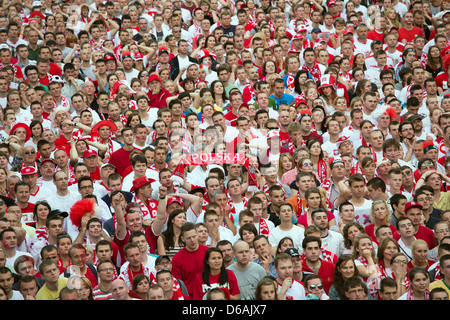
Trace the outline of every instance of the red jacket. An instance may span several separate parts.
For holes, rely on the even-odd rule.
[[[163,107],[167,107],[166,99],[172,96],[169,91],[161,87],[159,94],[154,94],[150,91],[148,91],[149,105],[152,108],[157,108],[159,109]]]

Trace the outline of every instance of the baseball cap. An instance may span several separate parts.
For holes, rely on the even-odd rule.
[[[158,80],[156,81],[161,82],[161,80],[157,74],[151,74],[148,79],[147,83],[149,83],[155,80]]]
[[[37,168],[31,166],[27,166],[27,167],[22,168],[20,172],[22,176],[29,175],[33,175],[37,173]]]
[[[83,156],[83,158],[87,158],[98,154],[97,153],[96,151],[91,149],[86,149],[88,150],[84,151]]]
[[[405,214],[410,208],[414,208],[416,207],[422,210],[423,206],[418,203],[414,201],[409,201],[411,202],[406,203],[405,208]]]
[[[292,257],[300,256],[300,255],[297,249],[293,248],[289,248],[285,250],[284,253],[286,253],[290,255]]]

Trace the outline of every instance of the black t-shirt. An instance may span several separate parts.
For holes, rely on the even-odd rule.
[[[220,27],[223,31],[225,36],[230,37],[234,37],[236,26],[232,25],[231,25],[227,28],[223,27],[225,26],[220,26]]]

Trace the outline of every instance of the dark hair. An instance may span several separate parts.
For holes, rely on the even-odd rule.
[[[220,254],[223,259],[223,254],[221,250],[215,247],[211,247],[207,249],[207,250],[204,257],[203,264],[202,278],[203,282],[209,286],[210,286],[209,276],[210,274],[210,267],[208,263],[209,257],[210,256],[212,252],[216,252]],[[220,285],[224,285],[229,282],[228,281],[228,274],[224,264],[222,263],[219,279],[219,283]]]

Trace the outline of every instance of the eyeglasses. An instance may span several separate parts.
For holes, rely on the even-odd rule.
[[[150,75],[147,73],[143,74],[141,74],[141,77],[147,77]]]
[[[83,186],[79,188],[82,190],[89,189],[93,189],[93,185],[87,185],[89,186]]]
[[[163,266],[167,266],[171,264],[171,261],[162,261],[158,263],[158,265]]]
[[[409,263],[407,261],[401,260],[394,260],[393,263],[399,263],[407,265]]]
[[[268,130],[277,130],[280,128],[276,127],[267,127]]]
[[[350,294],[363,293],[364,291],[365,290],[361,288],[359,289],[352,290],[346,291]]]
[[[27,155],[31,155],[36,154],[36,151],[25,151],[24,154]]]
[[[402,175],[407,175],[411,174],[411,171],[410,170],[406,170],[402,172]]]
[[[107,272],[108,271],[113,272],[114,270],[114,268],[105,268],[97,270],[100,272],[105,272],[103,271]]]
[[[173,33],[179,33],[182,31],[180,30],[172,30]]]
[[[303,163],[303,165],[304,167],[313,166],[313,165],[312,161],[311,163]]]
[[[311,291],[317,288],[318,289],[323,289],[323,285],[321,284],[317,284],[319,285],[311,285],[309,286],[309,290]]]

